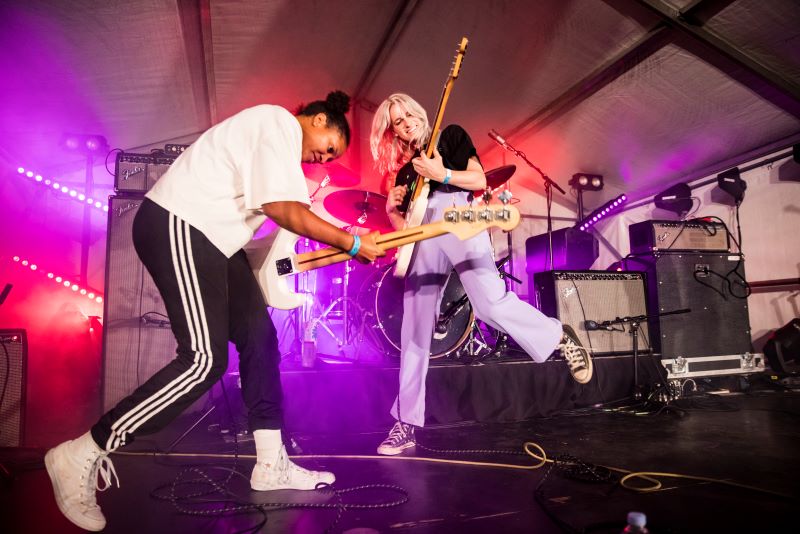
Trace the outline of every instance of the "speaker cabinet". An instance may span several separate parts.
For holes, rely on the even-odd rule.
[[[162,298],[152,279],[135,252],[132,240],[132,227],[134,218],[143,200],[140,196],[122,196],[111,197],[109,202],[105,286],[102,404],[103,411],[107,411],[175,357],[177,344],[171,330]]]
[[[582,345],[593,348],[595,355],[632,354],[632,337],[627,326],[615,326],[618,330],[587,330],[584,323],[588,320],[597,322],[646,314],[645,277],[641,272],[572,271],[546,271],[534,274],[534,284],[536,299],[535,305],[546,315],[557,318],[563,323],[573,327]],[[648,324],[642,323],[638,346],[640,353],[648,352]]]
[[[744,261],[739,254],[689,254],[637,255],[626,260],[626,267],[647,272],[648,298],[651,315],[686,308],[691,309],[690,313],[665,316],[651,320],[650,325],[655,350],[661,353],[662,360],[667,359],[728,355],[740,355],[752,352],[747,300],[744,296],[746,291],[745,282]]]
[[[2,329],[0,333],[0,447],[21,447],[24,443],[24,432],[26,397],[27,369],[27,344],[26,331],[21,329]]]

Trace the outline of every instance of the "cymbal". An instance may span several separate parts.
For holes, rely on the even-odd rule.
[[[486,172],[485,174],[488,188],[495,189],[507,182],[516,171],[516,165],[511,164],[499,167],[495,169]]]
[[[353,189],[349,190],[340,190],[332,192],[325,197],[323,201],[324,208],[333,216],[349,224],[378,230],[391,229],[391,224],[385,210],[387,197],[373,192]]]
[[[359,175],[338,163],[315,164],[307,163],[303,163],[302,166],[305,177],[317,183],[322,183],[326,177],[330,178],[329,185],[337,187],[352,187],[359,184],[361,180]]]

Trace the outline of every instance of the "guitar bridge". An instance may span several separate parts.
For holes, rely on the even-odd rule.
[[[282,259],[276,260],[276,267],[278,275],[282,276],[290,274],[294,271],[292,263],[291,258],[284,258]]]

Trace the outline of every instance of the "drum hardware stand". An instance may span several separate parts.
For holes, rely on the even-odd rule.
[[[313,341],[316,337],[316,330],[319,326],[326,331],[336,343],[341,354],[344,346],[351,345],[364,339],[364,332],[366,328],[365,311],[353,297],[349,296],[349,285],[350,273],[353,269],[349,266],[352,260],[347,260],[345,267],[345,273],[342,280],[343,294],[335,299],[324,309],[320,315],[310,320],[306,327],[305,332],[310,333]],[[341,314],[342,324],[342,334],[341,338],[335,334],[329,323],[331,318],[336,316],[337,312]],[[341,304],[341,312],[335,309]],[[358,325],[353,324],[358,320]],[[374,339],[370,341],[378,342]]]

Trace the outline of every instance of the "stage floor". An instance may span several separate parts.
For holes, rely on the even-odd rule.
[[[304,492],[250,492],[247,481],[253,462],[253,443],[245,434],[236,447],[230,438],[215,432],[213,415],[185,437],[170,454],[162,453],[196,418],[185,415],[160,434],[136,442],[122,454],[111,455],[122,485],[98,495],[109,522],[107,533],[288,532],[495,532],[558,532],[567,530],[620,533],[628,510],[645,511],[651,532],[759,532],[788,530],[794,522],[800,493],[800,425],[800,393],[754,378],[746,392],[725,395],[698,393],[659,411],[580,409],[514,423],[433,424],[419,433],[419,443],[430,449],[477,450],[481,452],[434,452],[420,446],[395,459],[372,456],[385,432],[358,432],[344,426],[335,432],[297,431],[289,435],[303,453],[296,461],[307,467],[333,470],[338,478],[333,488],[339,492],[363,485],[392,485],[400,490],[368,488],[356,493]],[[0,530],[12,533],[77,532],[57,511],[39,449],[7,449],[0,451],[0,461],[10,472],[0,492]],[[194,510],[218,507],[224,503],[172,503],[150,497],[155,490],[166,495],[178,473],[193,465],[217,480],[229,474],[221,467],[233,467],[237,473],[225,487],[234,506],[264,506],[265,516],[256,511],[202,517],[180,514],[175,505]],[[687,478],[658,477],[663,485],[659,491],[641,494],[619,486],[620,472],[612,471],[608,480],[585,481],[589,469],[563,469],[578,461],[626,470],[665,472],[723,480],[740,486]],[[559,467],[549,463],[539,469],[520,469],[511,466],[536,464],[535,459],[519,454],[527,440],[541,446],[550,458],[562,458]],[[351,504],[386,503],[407,495],[406,503],[385,508],[336,510],[338,499]],[[207,487],[178,485],[177,494],[199,493]],[[191,471],[183,478],[197,478],[199,472]],[[220,501],[220,494],[199,497]],[[513,451],[518,454],[495,453],[491,450]],[[322,503],[331,508],[311,508]]]

